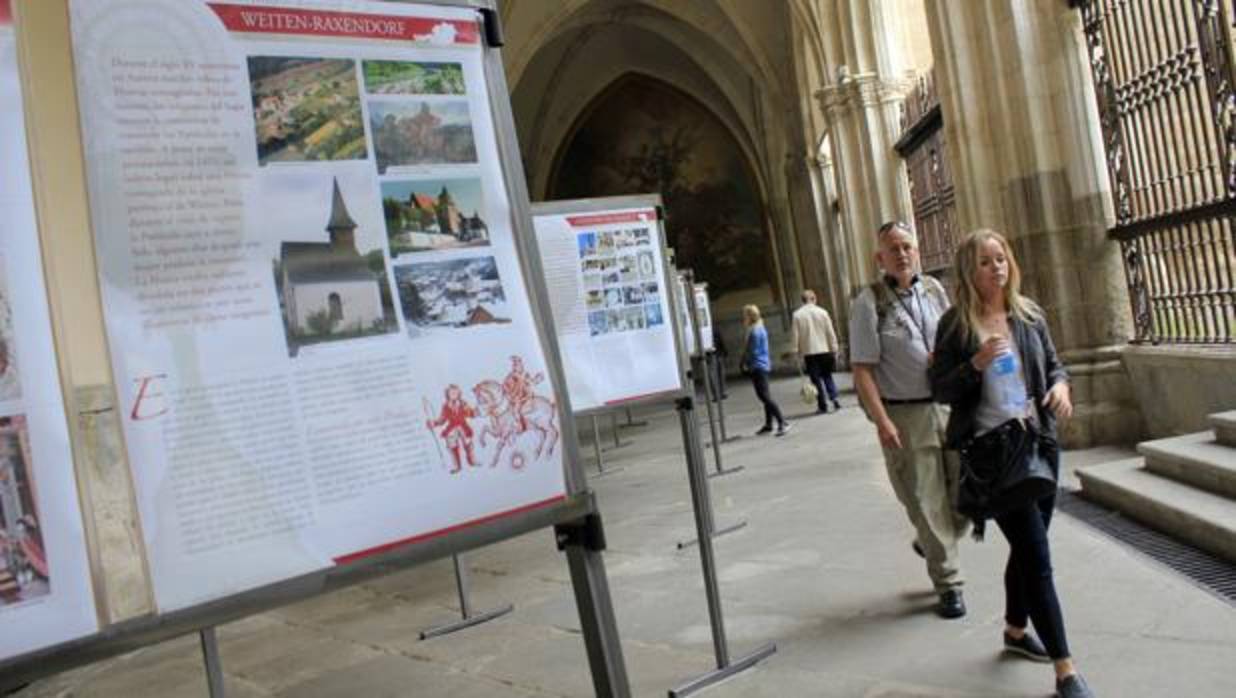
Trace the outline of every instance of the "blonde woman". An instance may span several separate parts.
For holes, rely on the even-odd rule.
[[[1058,475],[1060,451],[1055,447],[1056,419],[1070,417],[1072,408],[1068,376],[1058,359],[1041,307],[1020,294],[1020,271],[1007,240],[998,232],[980,229],[968,235],[957,249],[955,267],[958,282],[955,306],[940,320],[930,374],[934,398],[952,406],[946,433],[946,446],[957,449],[969,439],[1015,420],[1015,428],[1031,428],[1045,436],[1045,455]],[[1036,661],[1054,663],[1057,695],[1067,698],[1090,698],[1094,695],[1076,669],[1068,647],[1062,613],[1053,580],[1047,532],[1056,498],[1053,494],[995,517],[995,521],[1011,547],[1004,577],[1006,595],[1004,649]],[[1039,639],[1026,631],[1031,620]]]
[[[757,306],[753,305],[745,305],[742,311],[744,324],[747,328],[747,333],[744,352],[741,363],[741,369],[750,375],[757,397],[764,406],[764,424],[755,434],[762,435],[772,432],[776,421],[776,436],[784,436],[791,428],[784,418],[779,407],[770,395],[769,384],[769,376],[771,369],[768,335]]]

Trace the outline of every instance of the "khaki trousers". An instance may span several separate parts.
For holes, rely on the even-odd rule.
[[[902,405],[885,405],[886,411],[898,430],[902,446],[899,450],[883,449],[888,474],[896,496],[905,509],[925,555],[928,573],[937,592],[961,586],[964,581],[959,566],[958,541],[966,532],[967,521],[953,510],[952,502],[958,479],[959,465],[956,453],[942,449],[948,412],[944,407],[931,403]]]

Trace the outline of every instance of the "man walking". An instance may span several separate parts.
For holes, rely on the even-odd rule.
[[[808,288],[801,293],[803,305],[793,313],[792,320],[791,342],[799,356],[803,367],[817,391],[817,413],[825,413],[829,410],[827,400],[831,400],[835,409],[840,410],[837,391],[832,374],[835,369],[837,340],[832,321],[828,312],[816,304],[816,294]]]
[[[957,618],[966,614],[961,588],[963,583],[956,544],[964,532],[964,521],[952,510],[950,487],[955,481],[955,459],[946,459],[943,448],[947,412],[932,401],[927,369],[933,351],[937,322],[950,304],[942,286],[932,277],[918,275],[919,258],[916,237],[908,224],[893,221],[880,227],[876,257],[883,277],[859,292],[852,304],[850,324],[851,360],[855,387],[870,419],[874,421],[892,486],[917,533],[914,550],[926,559],[927,570],[938,595],[937,613],[944,618]]]

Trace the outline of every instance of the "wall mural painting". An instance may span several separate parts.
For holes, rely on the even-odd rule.
[[[714,301],[728,292],[773,287],[771,253],[763,227],[763,211],[753,179],[735,139],[720,121],[694,99],[663,83],[650,78],[630,76],[613,85],[590,106],[558,162],[550,184],[549,199],[566,199],[661,192],[667,209],[667,238],[682,267],[694,268],[698,279],[707,281]]]

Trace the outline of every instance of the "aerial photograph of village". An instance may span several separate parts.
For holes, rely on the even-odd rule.
[[[467,93],[461,64],[454,63],[388,61],[363,61],[363,68],[366,91],[373,94],[409,94],[462,95]]]
[[[259,164],[286,161],[329,161],[366,159],[367,153],[355,61],[338,59],[250,56],[248,60],[251,93],[255,119]]]
[[[383,208],[389,248],[393,257],[403,253],[453,248],[486,246],[490,244],[488,228],[480,213],[483,208],[480,178],[464,178],[382,182],[381,188]]]
[[[495,259],[492,255],[394,266],[393,270],[402,311],[409,336],[415,337],[435,328],[464,328],[497,323],[502,324],[510,322],[506,296],[499,276]]]
[[[409,100],[395,103],[376,101],[369,103],[371,127],[378,170],[382,174],[391,166],[425,165],[478,162],[468,103],[464,101],[433,102],[422,100]]]

